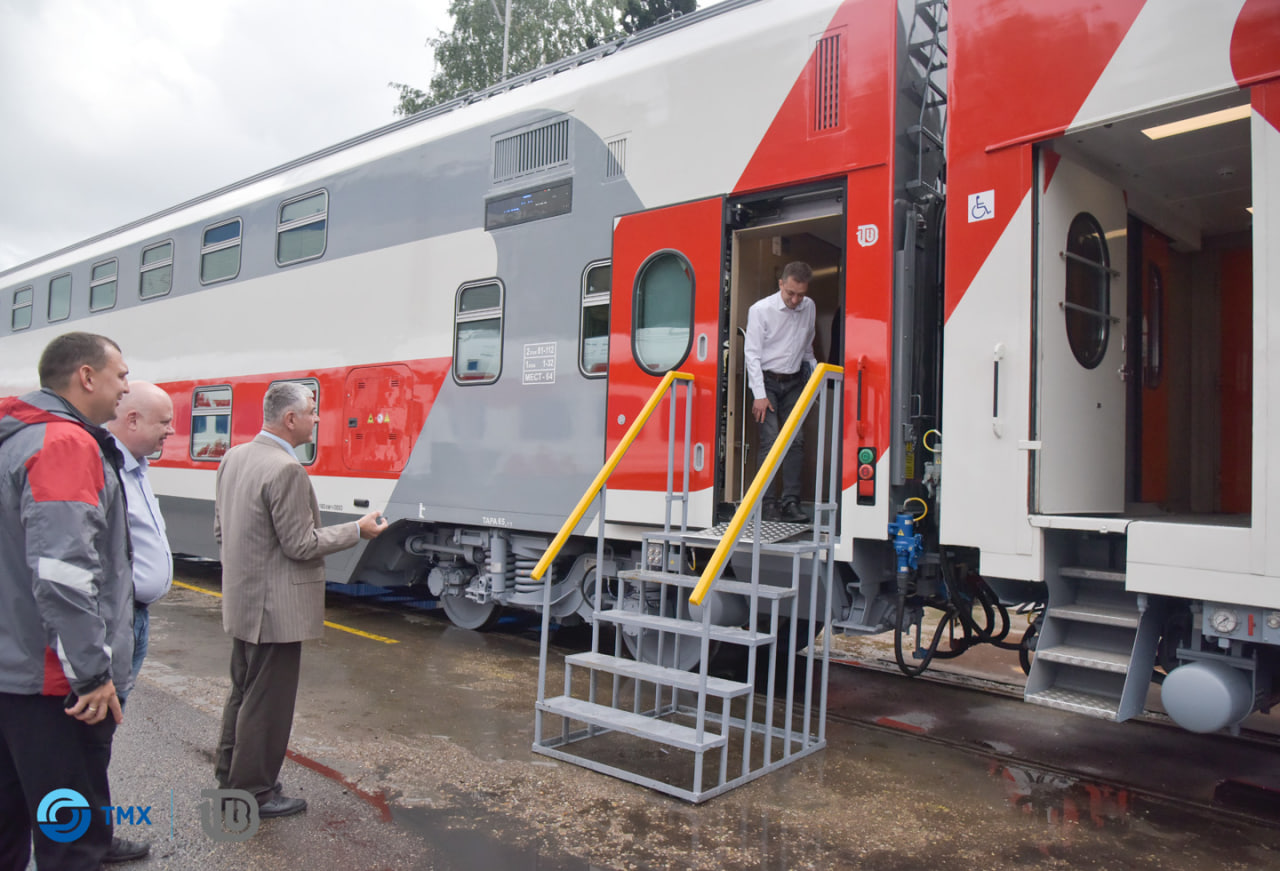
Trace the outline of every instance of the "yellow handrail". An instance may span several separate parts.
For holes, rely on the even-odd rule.
[[[692,604],[701,605],[706,594],[719,574],[732,548],[737,541],[748,518],[762,495],[765,485],[785,454],[785,448],[806,415],[820,385],[828,373],[836,374],[844,372],[842,367],[823,363],[818,364],[765,458],[761,463],[754,479],[709,561],[706,565],[689,600]]]
[[[565,522],[549,547],[545,552],[532,573],[533,580],[540,580],[547,570],[572,532],[632,444],[643,426],[675,380],[694,381],[691,374],[669,370],[663,378],[624,436]]]

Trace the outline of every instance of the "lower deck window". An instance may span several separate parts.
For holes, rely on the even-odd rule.
[[[219,460],[230,448],[230,431],[232,400],[232,388],[227,385],[212,387],[196,388],[193,393],[192,405],[190,457],[196,460]]]

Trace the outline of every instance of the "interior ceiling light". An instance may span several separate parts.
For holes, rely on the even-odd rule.
[[[1249,104],[1213,112],[1154,127],[1143,129],[1143,133],[1152,140],[1156,140],[1234,121],[1248,118],[1252,110]]]

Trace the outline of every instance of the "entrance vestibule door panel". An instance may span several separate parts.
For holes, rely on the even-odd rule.
[[[1095,514],[1123,512],[1125,504],[1126,357],[1125,353],[1127,210],[1122,190],[1066,158],[1045,150],[1039,154],[1036,191],[1040,191],[1038,250],[1038,370],[1037,413],[1039,450],[1037,454],[1035,510],[1047,514]]]

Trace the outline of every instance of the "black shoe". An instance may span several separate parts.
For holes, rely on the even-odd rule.
[[[303,812],[307,809],[307,803],[304,799],[287,797],[278,793],[265,803],[259,805],[259,819],[267,819],[291,816]]]
[[[782,503],[779,512],[779,519],[785,522],[792,523],[809,523],[809,518],[800,507],[799,502],[792,500],[787,500]]]
[[[132,841],[116,837],[113,837],[111,844],[106,854],[103,858],[104,863],[118,863],[138,860],[148,856],[150,849],[149,843]]]

